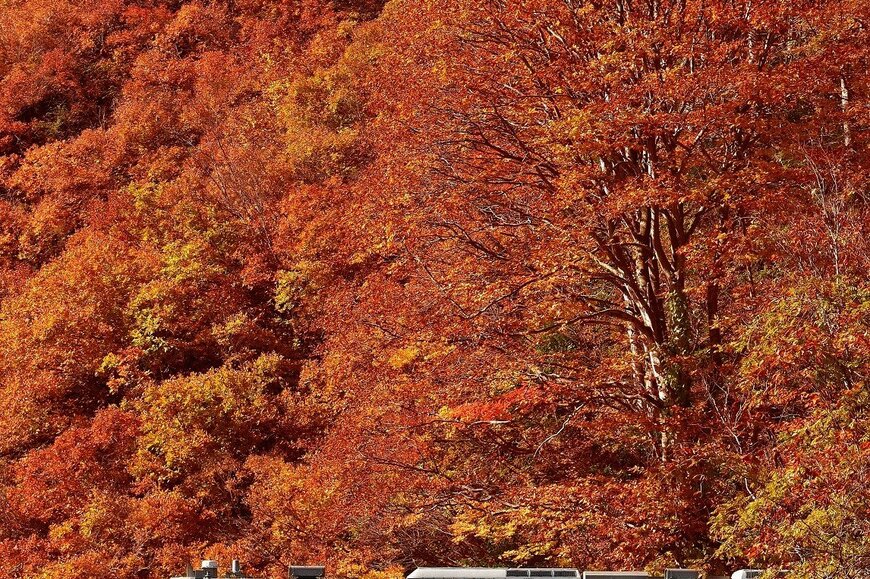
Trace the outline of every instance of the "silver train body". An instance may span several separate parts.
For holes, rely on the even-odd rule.
[[[653,576],[643,571],[582,571],[575,568],[495,568],[473,567],[421,567],[410,573],[406,579],[534,579],[538,578],[595,579],[701,579],[701,574],[698,570],[684,569],[667,569],[662,577]],[[730,579],[756,579],[762,576],[763,570],[747,569],[736,571],[731,575]],[[706,576],[706,579],[729,579],[724,576]]]

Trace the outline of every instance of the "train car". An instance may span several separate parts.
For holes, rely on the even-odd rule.
[[[578,578],[582,575],[579,570],[570,568],[494,568],[472,567],[421,567],[407,575],[407,579],[512,579],[535,578]]]
[[[503,579],[566,578],[589,579],[699,579],[700,571],[687,569],[667,569],[664,574],[664,578],[655,578],[644,571],[581,571],[575,568],[494,568],[472,567],[424,567],[417,569],[408,575],[406,579]],[[738,579],[751,579],[747,576]]]

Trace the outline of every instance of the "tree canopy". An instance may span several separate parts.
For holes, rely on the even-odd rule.
[[[0,1],[0,444],[0,558],[12,578],[165,579],[196,558],[242,559],[253,572],[282,576],[290,563],[325,562],[336,577],[383,579],[418,565],[556,565],[591,568],[692,566],[717,573],[743,566],[793,570],[800,578],[858,578],[870,574],[870,104],[870,3],[852,0],[19,0]]]

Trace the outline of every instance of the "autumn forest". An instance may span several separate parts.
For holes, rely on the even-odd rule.
[[[536,566],[649,569],[684,566],[721,574],[740,567],[791,569],[793,578],[870,578],[870,3],[865,0],[202,0],[0,0],[0,575],[13,579],[166,579],[199,558],[239,559],[261,577],[286,577],[288,563],[325,563],[332,578],[388,579],[421,565]]]

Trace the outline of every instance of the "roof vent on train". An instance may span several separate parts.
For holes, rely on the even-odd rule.
[[[208,559],[209,560],[202,560],[200,564],[200,569],[195,570],[189,564],[185,575],[178,577],[174,577],[171,579],[217,579],[221,578],[228,579],[255,579],[243,573],[240,562],[236,559],[231,562],[230,570],[224,575],[219,575],[219,565],[217,561]]]

